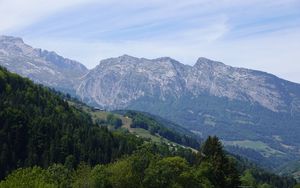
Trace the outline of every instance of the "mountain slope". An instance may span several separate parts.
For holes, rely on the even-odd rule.
[[[79,78],[88,72],[87,68],[83,65],[75,61],[61,57],[54,52],[50,52],[45,50],[35,49],[28,45],[24,43],[22,39],[14,37],[6,36],[0,36],[0,65],[5,66],[9,70],[31,79],[38,83],[44,84],[44,85],[56,88],[66,92],[73,93]]]
[[[300,85],[283,80],[277,77],[263,72],[227,66],[222,63],[200,58],[194,66],[184,65],[170,58],[161,58],[152,60],[125,55],[117,58],[112,58],[101,61],[99,65],[83,77],[76,93],[83,101],[109,109],[130,109],[143,111],[158,115],[178,123],[201,136],[218,135],[228,144],[249,149],[244,143],[256,144],[257,139],[267,147],[257,148],[249,148],[271,160],[269,166],[275,167],[286,160],[291,160],[300,156],[300,143],[298,137],[300,133],[300,110]],[[273,151],[266,154],[266,150]],[[234,143],[229,141],[239,141]]]

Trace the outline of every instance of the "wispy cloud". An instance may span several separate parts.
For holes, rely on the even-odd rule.
[[[33,0],[28,0],[24,1],[20,0],[0,0],[0,32],[9,32],[16,31],[23,28],[27,26],[29,27],[36,22],[44,19],[58,12],[63,11],[69,8],[73,8],[84,3],[89,2],[84,0],[66,0],[62,1],[56,0],[47,1]]]
[[[93,67],[103,58],[125,54],[130,54],[135,56],[153,58],[160,56],[170,56],[188,64],[193,64],[199,56],[203,56],[222,61],[227,64],[263,70],[300,83],[300,76],[290,76],[300,73],[299,55],[300,43],[300,0],[254,0],[250,1],[230,0],[192,0],[188,1],[160,0],[147,1],[131,0],[127,1],[107,0],[102,1],[84,0],[51,1],[44,3],[37,0],[18,1],[14,0],[1,0],[0,5],[0,17],[5,19],[0,19],[0,33],[9,34],[24,37],[27,42],[32,45],[56,51],[65,56],[79,60],[89,67]]]

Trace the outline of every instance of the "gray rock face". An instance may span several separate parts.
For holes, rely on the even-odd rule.
[[[141,58],[141,59],[125,55],[117,58],[112,58],[101,61],[99,65],[82,78],[82,81],[77,90],[77,93],[81,98],[111,109],[122,108],[126,108],[131,102],[143,97],[155,97],[159,100],[163,101],[172,96],[175,100],[188,93],[197,96],[204,93],[218,97],[225,97],[229,99],[245,101],[253,103],[257,103],[273,111],[290,111],[292,102],[294,110],[299,110],[300,105],[299,100],[299,93],[294,93],[288,90],[285,86],[291,84],[272,75],[262,72],[239,68],[230,67],[222,63],[203,58],[199,58],[196,64],[193,66],[184,65],[170,58],[161,58],[152,60]]]
[[[161,58],[152,60],[144,59],[139,59],[125,55],[118,58],[113,58],[101,61],[99,65],[82,78],[82,81],[77,90],[77,94],[84,99],[109,108],[123,108],[133,101],[144,96],[154,96],[161,100],[165,100],[165,98],[171,96],[177,98],[184,92],[185,86],[185,82],[184,78],[186,74],[185,66],[174,60],[169,58]]]
[[[12,37],[8,36],[0,36],[0,65],[4,66],[9,70],[16,73],[29,78],[36,82],[65,91],[70,92],[74,92],[74,88],[76,88],[78,83],[78,79],[88,72],[87,68],[83,65],[75,61],[61,57],[54,52],[50,52],[45,50],[37,49],[33,48],[29,45],[25,44],[21,38]]]
[[[196,64],[192,68],[187,78],[188,90],[195,95],[197,95],[204,91],[209,93],[211,95],[219,97],[226,97],[233,100],[239,100],[257,103],[273,111],[284,111],[288,109],[289,105],[286,98],[291,96],[284,95],[288,92],[280,85],[289,84],[284,81],[273,76],[262,72],[239,68],[230,67],[219,62],[212,61],[204,58],[199,58]]]

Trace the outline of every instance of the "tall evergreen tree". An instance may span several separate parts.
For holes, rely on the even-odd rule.
[[[212,169],[213,177],[212,175],[210,180],[214,185],[215,187],[220,188],[232,188],[237,187],[240,185],[239,174],[234,163],[235,162],[228,157],[227,157],[223,149],[223,147],[221,141],[215,136],[211,137],[210,135],[205,142],[203,144],[200,149],[199,155],[200,163],[203,162],[207,162],[212,164]]]

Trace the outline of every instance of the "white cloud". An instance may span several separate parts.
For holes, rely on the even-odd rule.
[[[10,32],[17,30],[41,20],[50,15],[52,15],[60,11],[65,10],[74,6],[77,6],[81,4],[89,2],[88,0],[51,0],[47,1],[41,0],[0,0],[0,33]]]

